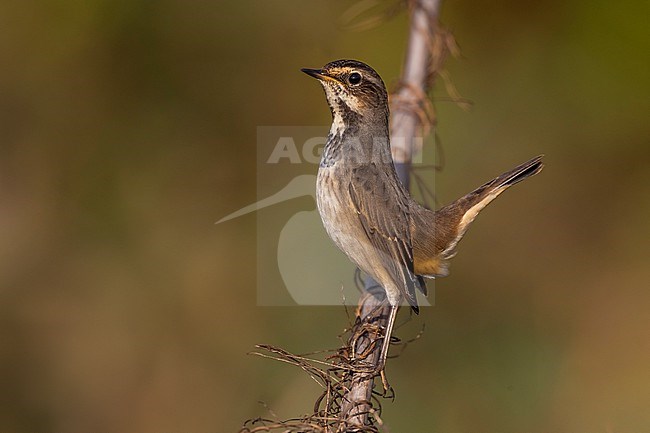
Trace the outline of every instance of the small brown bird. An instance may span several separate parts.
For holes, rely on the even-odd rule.
[[[543,165],[539,156],[509,171],[435,212],[425,208],[413,200],[397,176],[390,152],[388,95],[384,83],[375,70],[362,62],[351,60],[339,60],[327,64],[321,69],[301,69],[307,74],[318,79],[323,87],[334,119],[323,151],[317,178],[317,204],[325,229],[333,241],[359,268],[372,277],[384,288],[391,310],[380,357],[379,370],[383,368],[387,356],[391,333],[398,307],[403,300],[407,301],[417,314],[418,310],[415,289],[427,295],[423,277],[432,278],[448,275],[448,260],[455,255],[457,246],[470,224],[482,209],[509,187],[541,171]]]

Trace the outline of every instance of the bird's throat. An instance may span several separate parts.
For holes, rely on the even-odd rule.
[[[320,167],[331,167],[342,157],[341,150],[343,139],[347,129],[346,125],[340,113],[335,112],[333,108],[332,113],[333,119],[331,127],[321,156]]]
[[[329,167],[341,163],[346,166],[358,166],[372,163],[377,164],[392,164],[387,125],[379,128],[375,122],[367,122],[361,116],[342,113],[332,110],[333,120],[322,155],[320,165],[322,167]]]

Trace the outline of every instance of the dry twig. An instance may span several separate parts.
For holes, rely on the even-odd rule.
[[[279,431],[289,433],[310,433],[379,432],[382,426],[380,397],[391,399],[394,395],[384,375],[381,376],[383,387],[381,392],[375,388],[376,371],[389,309],[383,298],[383,290],[370,280],[365,282],[364,294],[359,301],[354,320],[343,333],[344,345],[323,360],[292,354],[282,349],[266,345],[258,345],[252,354],[285,362],[302,368],[324,390],[315,403],[313,415],[282,421],[276,419],[258,418],[247,421],[239,433],[251,433]],[[397,6],[407,5],[411,16],[409,40],[402,76],[391,94],[391,144],[397,171],[401,181],[408,187],[412,155],[421,150],[417,146],[422,140],[414,140],[430,133],[436,122],[436,114],[428,93],[438,75],[442,78],[450,99],[465,108],[469,102],[461,98],[442,67],[448,54],[457,55],[458,49],[451,34],[438,26],[437,18],[441,0],[399,0]],[[356,30],[369,28],[396,14],[396,5],[386,8],[377,16],[367,16],[369,11],[374,11],[382,5],[376,0],[361,0],[341,18],[348,26]],[[415,177],[424,193],[434,195]],[[396,337],[390,343],[400,343]]]

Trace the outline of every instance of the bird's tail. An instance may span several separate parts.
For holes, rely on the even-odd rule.
[[[430,277],[444,276],[448,274],[448,260],[455,255],[457,245],[478,213],[504,191],[511,186],[523,180],[540,172],[543,167],[542,154],[491,180],[473,191],[435,212],[426,210],[413,212],[417,219],[413,225],[414,268],[415,274]]]
[[[469,224],[473,221],[480,211],[503,192],[511,186],[519,182],[540,172],[543,167],[542,159],[544,155],[540,155],[520,165],[488,182],[449,205],[448,208],[455,210],[459,218],[457,235],[459,240],[467,229]]]
[[[490,181],[458,200],[464,200],[467,202],[481,202],[490,196],[491,198],[488,203],[498,196],[502,192],[509,187],[526,179],[540,172],[543,167],[542,159],[544,155],[540,155],[522,164]]]
[[[455,255],[457,245],[478,213],[509,187],[523,180],[540,172],[544,166],[541,160],[544,155],[540,155],[499,176],[439,210],[433,214],[433,218],[425,217],[415,228],[414,244],[416,259],[415,265],[416,274],[430,277],[448,275],[447,261]],[[434,222],[431,228],[429,221]]]

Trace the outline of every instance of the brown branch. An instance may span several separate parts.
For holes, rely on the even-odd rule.
[[[258,345],[253,354],[298,366],[324,389],[316,401],[313,414],[280,422],[270,410],[272,419],[260,418],[248,420],[239,433],[254,433],[280,431],[288,433],[329,433],[362,432],[379,433],[383,423],[381,419],[381,406],[378,396],[391,397],[390,387],[382,373],[383,392],[375,390],[375,379],[390,309],[384,298],[384,290],[368,278],[354,318],[342,336],[343,346],[329,355],[324,361],[303,355],[295,355],[282,349],[267,345]],[[419,145],[435,124],[435,111],[428,94],[437,76],[441,76],[452,100],[465,104],[457,94],[448,78],[442,74],[442,66],[448,54],[456,54],[457,48],[451,34],[438,27],[437,18],[441,0],[400,0],[408,4],[411,20],[407,50],[402,75],[390,98],[391,112],[391,144],[397,172],[401,181],[408,187],[412,156],[419,150]],[[348,14],[347,21],[351,22],[377,5],[373,0],[364,0]],[[364,18],[363,26],[374,25],[394,15],[394,9],[389,9],[380,17]]]
[[[415,144],[423,133],[427,133],[434,122],[434,112],[427,93],[448,52],[437,38],[438,31],[437,18],[441,0],[415,0],[410,3],[411,21],[407,52],[401,79],[391,98],[391,143],[393,156],[400,179],[407,187],[412,156],[417,150]],[[377,285],[371,280],[365,284],[368,294],[361,298],[348,346],[353,349],[352,362],[362,353],[372,372],[378,368],[380,347],[389,315],[389,306],[380,296],[374,295],[370,286]],[[349,426],[356,426],[361,429],[369,425],[369,415],[372,408],[371,400],[374,386],[374,374],[362,371],[353,373],[350,390],[343,396],[340,415],[341,423],[337,431],[355,431]],[[389,389],[385,377],[381,376],[385,394]],[[370,323],[377,332],[359,331],[367,328]]]
[[[412,0],[411,5],[411,16],[408,45],[401,79],[391,98],[391,145],[394,161],[398,164],[410,165],[413,154],[420,149],[416,148],[416,138],[422,136],[423,128],[428,129],[434,121],[433,114],[433,108],[427,96],[428,89],[432,86],[436,71],[440,69],[446,55],[446,50],[442,49],[439,40],[436,36],[438,27],[437,18],[441,0]],[[400,180],[408,182],[405,176]]]

